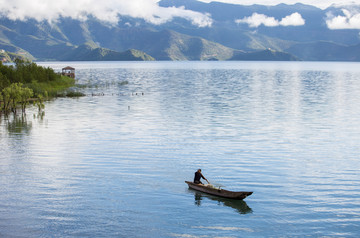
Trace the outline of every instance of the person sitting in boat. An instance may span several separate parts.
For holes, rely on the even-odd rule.
[[[207,181],[208,184],[210,182],[202,175],[201,170],[202,169],[198,169],[196,173],[195,171],[194,182],[196,184],[204,184],[200,181],[201,179],[202,178]]]

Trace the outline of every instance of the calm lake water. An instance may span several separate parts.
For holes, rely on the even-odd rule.
[[[26,116],[0,117],[0,237],[243,237],[360,237],[360,63],[275,62],[54,62],[39,64],[59,70],[68,65],[75,67],[80,90],[88,95],[77,99],[61,98],[47,102],[44,115],[39,114],[35,107],[28,108]],[[194,173],[200,167],[209,181],[230,190],[253,191],[253,195],[242,201],[227,200],[189,190],[184,181],[193,179]]]

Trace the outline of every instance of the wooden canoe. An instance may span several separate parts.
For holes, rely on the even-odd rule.
[[[215,188],[201,184],[196,184],[192,182],[188,181],[185,181],[185,183],[187,183],[189,187],[190,188],[199,191],[209,194],[222,197],[227,198],[242,200],[251,195],[254,192],[243,192],[245,191],[237,192],[229,191],[224,189],[216,188]]]

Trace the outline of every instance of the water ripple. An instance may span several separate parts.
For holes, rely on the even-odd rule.
[[[357,237],[359,233],[360,195],[359,156],[360,76],[359,64],[300,62],[293,63],[249,62],[152,62],[147,63],[115,62],[54,62],[43,64],[59,69],[68,64],[76,67],[78,82],[88,96],[77,99],[61,98],[46,103],[45,117],[38,116],[36,108],[30,107],[26,117],[0,117],[0,233],[3,237],[96,236],[135,237],[287,237],[322,236]],[[196,168],[201,168],[210,182],[231,190],[255,191],[244,204],[189,192],[183,180],[192,180]]]

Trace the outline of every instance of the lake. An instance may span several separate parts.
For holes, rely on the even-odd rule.
[[[46,102],[44,113],[39,113],[35,107],[29,107],[25,116],[0,116],[0,237],[239,237],[360,237],[360,63],[322,62],[47,62],[38,64],[58,70],[66,66],[75,66],[78,89],[87,95],[80,98],[60,98]],[[193,180],[194,173],[199,167],[211,183],[229,190],[255,192],[243,201],[224,199],[189,190],[184,180]]]

